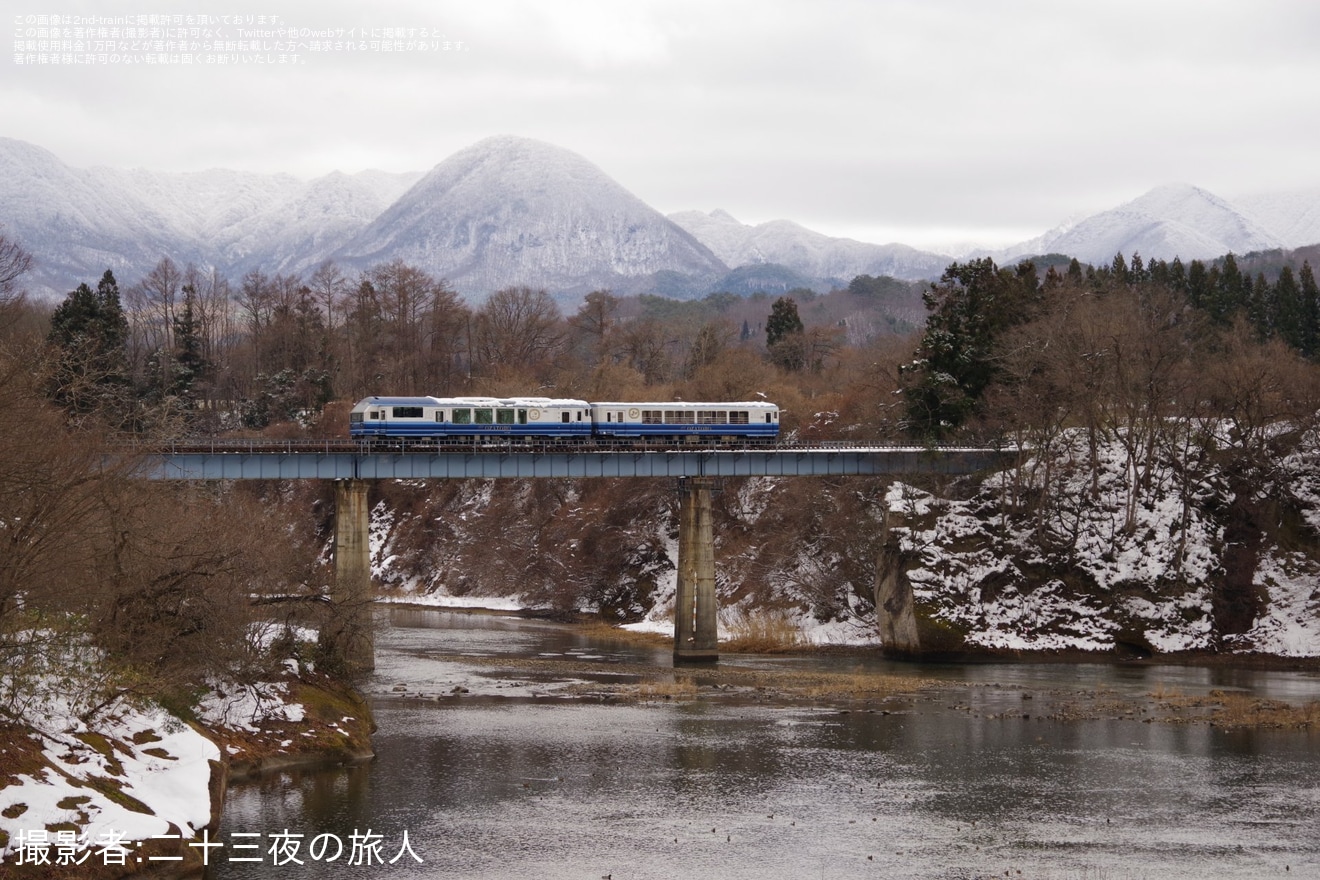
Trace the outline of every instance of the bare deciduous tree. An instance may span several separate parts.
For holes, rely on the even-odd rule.
[[[563,324],[559,308],[545,290],[526,287],[511,287],[495,292],[475,314],[475,347],[479,362],[492,372],[507,369],[521,370],[534,369],[551,359],[559,348],[564,338]]]
[[[16,289],[16,281],[31,268],[32,260],[31,255],[16,242],[0,232],[0,316],[11,306],[19,302],[22,297],[21,292]]]

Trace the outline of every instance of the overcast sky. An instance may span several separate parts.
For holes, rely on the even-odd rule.
[[[38,144],[77,168],[100,165],[186,172],[221,167],[313,177],[334,170],[422,171],[489,134],[512,134],[541,139],[578,152],[661,212],[722,208],[747,223],[786,217],[828,234],[928,247],[953,242],[1009,244],[1038,234],[1071,216],[1111,208],[1163,183],[1190,182],[1225,197],[1320,184],[1320,4],[1311,0],[1102,0],[817,0],[570,1],[566,0],[378,0],[372,4],[317,0],[123,2],[119,0],[0,0],[15,40],[48,13],[119,16],[157,13],[278,16],[284,25],[315,30],[424,29],[462,47],[398,53],[302,51],[295,65],[25,65],[9,51],[0,96],[1,134]],[[221,35],[239,39],[233,20]]]

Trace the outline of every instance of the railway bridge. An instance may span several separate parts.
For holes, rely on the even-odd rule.
[[[334,596],[337,606],[356,610],[340,618],[332,635],[348,664],[365,671],[375,665],[371,631],[368,485],[370,481],[384,479],[674,478],[681,495],[674,649],[674,662],[713,662],[718,659],[714,543],[710,493],[720,477],[775,476],[779,477],[871,475],[966,474],[1005,465],[1017,450],[955,447],[910,447],[851,444],[781,444],[770,446],[635,449],[606,444],[572,447],[491,441],[441,446],[419,441],[368,444],[347,440],[261,441],[257,440],[176,441],[129,449],[139,478],[198,481],[246,479],[318,479],[335,481]]]

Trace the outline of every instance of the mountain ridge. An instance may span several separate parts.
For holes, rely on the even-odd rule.
[[[35,294],[57,296],[110,268],[127,284],[136,281],[165,256],[237,277],[249,270],[303,274],[328,259],[359,270],[375,262],[402,259],[447,280],[471,300],[512,284],[529,284],[571,298],[603,286],[625,293],[673,290],[694,296],[713,289],[734,270],[757,266],[823,289],[864,273],[916,280],[937,278],[953,260],[988,255],[1001,262],[1057,251],[1091,263],[1108,263],[1116,253],[1189,260],[1275,249],[1293,249],[1320,242],[1320,188],[1289,190],[1229,200],[1190,184],[1162,185],[1112,209],[1073,219],[1018,245],[950,256],[894,243],[882,245],[823,235],[784,218],[749,226],[724,210],[676,212],[665,218],[578,153],[528,138],[502,135],[484,139],[444,159],[427,172],[338,171],[305,181],[290,176],[217,169],[179,173],[102,168],[75,169],[41,146],[0,137],[0,230],[33,253],[37,267],[24,279]]]

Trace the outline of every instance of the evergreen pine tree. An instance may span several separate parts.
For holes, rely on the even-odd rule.
[[[1281,269],[1279,277],[1274,287],[1274,316],[1273,325],[1278,336],[1291,346],[1301,351],[1304,335],[1301,293],[1290,266],[1285,266]]]
[[[796,302],[792,297],[785,296],[778,299],[773,303],[766,325],[767,352],[772,361],[787,370],[796,371],[803,369],[807,362],[807,353],[804,326],[798,313]]]
[[[208,366],[202,353],[201,326],[194,309],[196,294],[193,286],[185,285],[182,290],[184,296],[183,309],[176,313],[174,320],[174,340],[175,344],[174,369],[169,393],[191,401],[194,397],[194,385],[203,375]]]
[[[1083,273],[1081,265],[1077,258],[1073,257],[1070,261],[1067,271],[1067,277],[1070,282],[1080,285],[1083,280]]]
[[[792,334],[800,334],[804,332],[804,325],[800,318],[795,300],[790,297],[780,297],[772,305],[771,312],[766,323],[766,339],[768,347],[773,347],[782,340]]]
[[[1128,274],[1130,282],[1135,283],[1143,283],[1149,279],[1147,271],[1139,252],[1134,252]]]
[[[1264,341],[1272,337],[1275,331],[1273,322],[1276,311],[1273,288],[1269,284],[1262,272],[1257,274],[1251,289],[1248,308],[1248,319],[1255,329],[1259,340]]]
[[[1228,323],[1241,310],[1246,307],[1250,288],[1249,282],[1245,287],[1243,277],[1237,265],[1234,254],[1230,253],[1225,256],[1222,267],[1213,278],[1213,289],[1205,306],[1212,320],[1218,323]]]
[[[1213,286],[1203,261],[1193,260],[1187,270],[1187,276],[1186,291],[1188,299],[1192,305],[1198,308],[1205,308],[1212,295]]]
[[[53,312],[47,341],[55,351],[55,364],[50,381],[50,396],[71,412],[84,415],[101,408],[111,415],[123,402],[122,398],[128,383],[125,348],[128,334],[127,321],[119,301],[117,286],[111,272],[106,271],[95,294],[87,284],[81,283]]]
[[[903,370],[910,378],[904,389],[908,431],[925,439],[943,439],[964,423],[974,410],[986,388],[999,375],[994,348],[1004,330],[1030,319],[1039,309],[1042,299],[1034,265],[1026,260],[1014,270],[997,268],[992,260],[987,258],[950,266],[923,297],[930,313],[915,361]]]
[[[1186,293],[1187,285],[1186,270],[1179,257],[1175,256],[1168,266],[1168,284],[1175,289]]]
[[[1118,283],[1131,283],[1131,279],[1126,261],[1122,253],[1118,252],[1114,257],[1110,268],[1114,281]]]
[[[1299,348],[1306,357],[1314,357],[1320,350],[1320,292],[1308,260],[1303,265],[1300,274],[1300,319]]]

